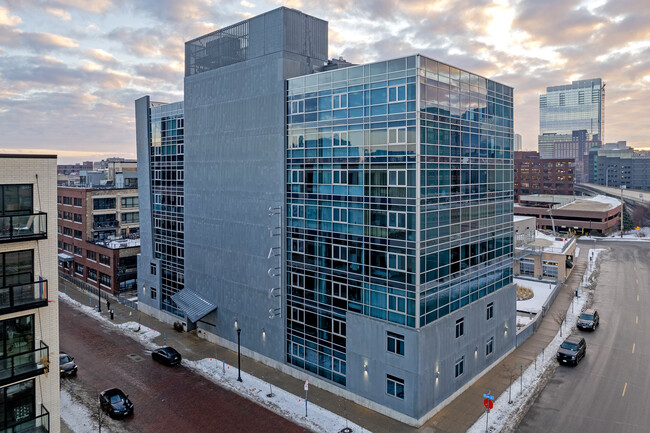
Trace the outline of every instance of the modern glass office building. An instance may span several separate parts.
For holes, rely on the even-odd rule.
[[[164,311],[183,318],[183,313],[170,298],[184,287],[184,121],[183,102],[167,103],[152,102],[146,96],[136,101],[136,122],[142,122],[142,127],[138,128],[138,163],[142,164],[140,182],[139,197],[140,206],[147,209],[147,213],[141,213],[142,228],[141,233],[141,251],[138,271],[140,300],[146,312]]]
[[[596,140],[604,143],[604,130],[605,84],[601,78],[574,81],[569,85],[563,85],[547,87],[547,93],[540,95],[540,135],[551,133],[571,135],[573,131],[584,130]]]

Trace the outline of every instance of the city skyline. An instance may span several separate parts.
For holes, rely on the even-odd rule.
[[[406,2],[396,6],[385,3],[319,3],[310,1],[221,3],[205,0],[180,3],[170,1],[129,3],[117,0],[90,2],[55,0],[51,2],[3,0],[0,6],[0,121],[4,131],[0,152],[57,153],[63,163],[116,156],[135,157],[135,123],[132,101],[143,94],[151,94],[154,101],[173,102],[183,99],[183,42],[283,4],[329,20],[330,58],[341,57],[358,64],[418,53],[480,74],[515,88],[515,131],[523,135],[523,149],[535,149],[539,127],[539,96],[547,86],[567,84],[576,79],[601,78],[607,83],[606,115],[607,141],[626,140],[631,147],[648,147],[648,129],[634,120],[646,96],[650,96],[650,23],[649,12],[628,1],[606,2],[546,2],[524,1],[512,6],[508,1],[480,2]],[[563,18],[548,21],[549,15]]]

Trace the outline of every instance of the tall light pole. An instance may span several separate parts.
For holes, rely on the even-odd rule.
[[[239,328],[237,329],[238,349],[238,376],[237,381],[242,382],[241,373],[241,360],[240,343],[240,339],[241,329]]]

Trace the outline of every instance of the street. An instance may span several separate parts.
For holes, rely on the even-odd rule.
[[[650,292],[647,287],[650,280],[650,244],[638,242],[614,242],[598,241],[597,248],[610,248],[609,252],[601,254],[600,273],[592,307],[600,313],[600,325],[595,332],[574,331],[585,338],[587,345],[587,355],[577,367],[557,366],[553,377],[538,397],[516,430],[521,433],[547,431],[552,432],[580,431],[599,432],[647,432],[650,425],[650,413],[646,404],[650,398],[650,371],[647,367],[650,362],[650,318],[647,313],[650,306]],[[579,244],[583,251],[593,247],[593,242]]]
[[[183,366],[170,368],[152,361],[150,353],[139,343],[118,331],[112,329],[63,302],[59,302],[60,314],[60,348],[74,357],[79,369],[77,377],[61,380],[61,387],[72,391],[73,396],[96,413],[98,393],[105,389],[115,387],[122,389],[134,403],[134,415],[124,420],[112,420],[105,415],[102,422],[115,432],[249,432],[253,431],[276,432],[305,432],[306,430],[238,395],[222,388]]]

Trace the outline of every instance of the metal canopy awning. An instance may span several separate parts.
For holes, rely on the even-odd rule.
[[[69,262],[73,261],[74,257],[64,253],[59,253],[58,256],[59,261],[64,262]]]
[[[185,288],[175,294],[171,298],[186,315],[187,318],[192,322],[196,322],[208,314],[217,309],[217,307],[189,289]]]

